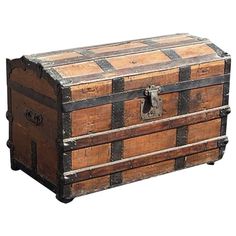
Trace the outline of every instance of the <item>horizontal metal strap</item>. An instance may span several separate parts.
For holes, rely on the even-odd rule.
[[[227,115],[231,111],[228,105],[224,106],[201,111],[182,115],[172,117],[164,119],[151,122],[134,125],[128,127],[124,127],[117,129],[99,132],[94,134],[90,134],[81,136],[64,139],[62,144],[64,151],[68,151],[102,144],[109,143],[115,141],[136,137],[153,133],[166,130],[176,128],[185,125],[189,125],[210,120],[219,118]]]
[[[103,105],[105,104],[117,102],[130,100],[141,97],[144,97],[144,93],[145,89],[137,89],[135,90],[131,90],[123,92],[112,94],[100,97],[87,99],[85,100],[74,101],[63,103],[63,112],[69,112],[80,109],[86,108]],[[204,87],[212,85],[221,84],[229,81],[230,76],[231,75],[227,74],[225,75],[208,78],[205,78],[197,80],[193,80],[185,81],[179,83],[160,86],[160,94],[162,94],[187,90]]]
[[[134,48],[129,48],[116,51],[111,51],[99,53],[92,53],[92,51],[89,51],[90,53],[85,54],[83,49],[81,50],[71,50],[77,52],[83,55],[82,57],[76,57],[64,59],[56,60],[52,62],[46,61],[42,61],[41,64],[46,68],[56,67],[59,66],[72,64],[77,63],[81,63],[87,61],[91,61],[107,57],[113,57],[129,55],[154,51],[163,49],[180,47],[205,43],[209,43],[209,40],[204,39],[200,40],[194,39],[189,39],[191,40],[178,41],[180,42],[172,43],[160,43],[154,42],[150,45]]]
[[[95,49],[100,47],[115,46],[116,46],[132,42],[137,42],[149,39],[156,39],[154,40],[160,39],[173,37],[180,36],[187,36],[194,39],[199,39],[199,37],[191,35],[187,33],[178,33],[176,34],[169,34],[160,36],[145,38],[141,38],[133,40],[128,40],[112,43],[108,43],[96,45],[87,46],[83,47],[79,47],[62,50],[60,50],[48,52],[34,54],[31,56],[38,57],[44,57],[48,56],[65,52],[70,52],[76,50],[88,50]],[[202,39],[201,37],[200,40]]]
[[[57,102],[51,98],[44,95],[33,90],[33,89],[25,87],[18,83],[12,80],[8,80],[8,86],[15,91],[24,95],[42,104],[51,108],[56,109],[58,108]]]
[[[187,58],[177,60],[173,60],[162,62],[151,64],[137,66],[120,69],[118,69],[114,72],[110,73],[111,72],[101,72],[93,74],[80,75],[66,78],[60,80],[60,84],[64,86],[65,87],[71,87],[71,86],[83,83],[95,81],[99,81],[111,79],[116,77],[120,77],[131,76],[147,73],[155,72],[163,70],[167,70],[186,66],[196,65],[204,63],[214,62],[229,58],[228,56],[224,58],[219,57],[215,52],[211,54]]]
[[[228,140],[226,136],[221,136],[215,138],[209,139],[202,141],[178,147],[169,148],[164,150],[159,151],[141,155],[116,161],[85,168],[80,169],[67,172],[64,173],[62,181],[65,184],[70,184],[81,181],[103,176],[118,172],[136,168],[145,166],[173,159],[180,157],[202,152],[210,150],[221,147],[227,144]]]

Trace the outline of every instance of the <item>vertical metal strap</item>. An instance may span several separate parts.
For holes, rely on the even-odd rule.
[[[112,105],[112,120],[111,124],[113,130],[114,129],[120,128],[124,126],[124,102],[122,101],[120,102],[114,102]],[[116,161],[122,159],[123,155],[123,142],[122,140],[118,140],[111,143],[111,161]],[[120,77],[121,78],[114,78],[112,81],[112,93],[116,93],[124,91],[124,78]],[[118,185],[122,183],[122,175],[121,171],[116,173],[110,175],[110,186],[114,186]]]
[[[37,174],[37,143],[33,140],[31,140],[31,164],[32,172],[35,174]]]
[[[160,50],[168,57],[169,57],[169,59],[173,60],[177,60],[182,58],[172,49],[162,49],[164,50]]]
[[[115,70],[115,69],[106,59],[102,58],[103,59],[99,59],[95,60],[95,61],[100,68],[105,72],[110,72]]]
[[[8,88],[7,95],[8,106],[8,110],[6,115],[8,120],[9,120],[9,138],[7,142],[7,146],[9,147],[10,151],[10,158],[11,168],[14,169],[15,169],[16,165],[15,167],[14,154],[14,150],[12,136],[12,125],[13,121],[12,110],[12,91],[10,87],[9,88],[10,75],[12,71],[11,61],[8,58],[6,61],[6,72]]]
[[[180,115],[187,114],[189,110],[189,101],[190,91],[188,90],[183,91],[179,92],[178,105],[178,115]],[[184,126],[177,128],[176,135],[176,146],[181,146],[187,144],[188,128],[187,126]],[[180,82],[189,80],[190,78],[191,72],[191,68],[190,66],[186,66],[184,67],[180,67],[179,70],[179,80]],[[175,170],[177,170],[185,168],[185,157],[180,157],[175,160]]]
[[[223,86],[222,104],[222,106],[227,105],[228,105],[229,99],[229,83],[224,83]],[[221,136],[226,135],[227,123],[227,115],[224,115],[221,119],[221,127],[220,134]],[[224,73],[225,74],[229,74],[231,69],[231,59],[229,58],[225,60]],[[221,159],[223,157],[225,149],[225,145],[224,145],[220,147],[219,152],[219,159]]]

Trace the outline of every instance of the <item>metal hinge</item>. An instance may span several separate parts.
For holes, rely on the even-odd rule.
[[[144,91],[144,95],[146,96],[142,102],[141,103],[141,118],[144,120],[156,118],[161,116],[162,114],[162,100],[159,95],[159,94],[161,90],[160,86],[151,85]]]

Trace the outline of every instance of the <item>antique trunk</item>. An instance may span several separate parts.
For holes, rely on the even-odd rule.
[[[22,170],[56,193],[58,199],[63,202],[70,202],[74,197],[128,183],[161,174],[205,163],[212,164],[222,158],[227,143],[226,130],[227,115],[230,111],[228,104],[230,69],[231,60],[229,55],[208,40],[186,34],[171,35],[75,49],[36,54],[12,60],[7,60],[8,107],[7,116],[9,123],[9,145],[11,156],[11,169]]]

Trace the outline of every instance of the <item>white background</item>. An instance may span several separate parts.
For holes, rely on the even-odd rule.
[[[203,37],[209,38],[216,44],[232,55],[234,65],[234,59],[236,55],[235,36],[236,9],[232,1],[201,0],[195,1],[184,0],[172,1],[168,0],[158,1],[120,1],[89,0],[83,1],[45,1],[7,0],[0,2],[0,118],[0,186],[0,235],[35,235],[113,235],[182,235],[236,235],[236,187],[235,128],[234,124],[236,119],[235,110],[236,93],[235,88],[235,68],[233,64],[230,102],[232,111],[229,117],[228,128],[229,143],[224,158],[213,166],[204,165],[169,174],[78,198],[69,204],[62,204],[56,200],[54,194],[20,171],[14,172],[10,170],[9,161],[9,151],[5,146],[8,136],[8,123],[5,118],[5,113],[7,109],[6,92],[5,58],[15,58],[27,54],[126,40],[175,33],[186,32]]]

